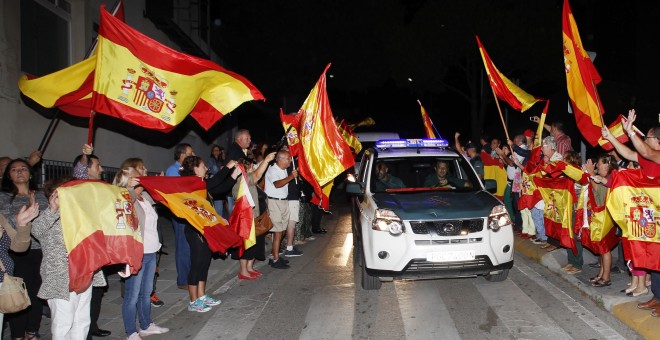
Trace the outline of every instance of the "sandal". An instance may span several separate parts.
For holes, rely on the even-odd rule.
[[[561,267],[561,270],[568,271],[573,268],[572,264],[568,263],[570,264],[566,264],[565,266]]]
[[[39,334],[36,332],[26,332],[26,340],[36,340],[40,338]]]
[[[595,276],[591,278],[588,280],[592,283],[594,283],[601,280],[601,277],[599,276]]]
[[[582,270],[579,268],[571,267],[573,268],[571,268],[565,271],[569,274],[573,275],[581,272]]]
[[[611,284],[611,280],[605,281],[601,279],[597,281],[592,283],[592,286],[595,287],[601,287],[610,286]]]

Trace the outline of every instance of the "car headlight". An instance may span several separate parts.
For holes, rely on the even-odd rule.
[[[380,231],[388,231],[392,235],[399,235],[403,233],[404,229],[403,224],[401,220],[393,211],[385,209],[377,209],[375,213],[375,217],[372,224],[372,229]]]
[[[498,205],[493,208],[490,213],[487,225],[489,230],[490,229],[494,231],[498,231],[502,227],[509,225],[511,225],[511,220],[509,215],[504,205]]]

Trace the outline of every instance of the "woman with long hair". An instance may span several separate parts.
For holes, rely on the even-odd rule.
[[[42,280],[40,273],[40,268],[43,256],[41,245],[36,239],[32,238],[29,250],[21,253],[9,252],[10,256],[15,264],[14,276],[23,278],[31,301],[31,306],[22,311],[7,315],[12,339],[36,339],[41,323],[43,307],[42,302],[37,296]],[[43,193],[37,189],[32,170],[27,161],[20,159],[14,159],[8,163],[2,178],[2,193],[0,193],[0,212],[9,220],[12,227],[16,226],[15,215],[25,206],[30,206],[31,196],[39,205],[39,209],[44,211],[48,206],[48,201]]]
[[[158,215],[154,208],[155,203],[151,196],[140,185],[138,176],[147,176],[147,169],[140,158],[128,158],[122,164],[113,181],[114,185],[128,189],[138,220],[138,224],[143,236],[144,253],[141,268],[137,274],[129,276],[125,281],[124,296],[122,307],[122,314],[125,330],[129,340],[137,340],[144,336],[167,333],[169,329],[156,325],[151,318],[151,305],[150,296],[152,292],[157,259],[156,253],[162,246],[159,240],[157,227]],[[136,314],[139,320],[140,326],[139,333],[136,325]]]

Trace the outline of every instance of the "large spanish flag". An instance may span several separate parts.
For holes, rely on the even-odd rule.
[[[108,184],[101,181],[90,181],[76,180],[64,184],[57,189],[60,208],[60,217],[65,245],[67,250],[69,261],[69,274],[70,278],[69,287],[71,291],[82,292],[91,284],[93,273],[103,266],[110,264],[129,264],[132,274],[137,273],[141,267],[143,252],[142,235],[130,195],[127,189]]]
[[[563,48],[567,87],[577,126],[584,137],[592,146],[598,145],[601,134],[603,109],[600,102],[596,86],[602,79],[582,45],[577,25],[570,7],[568,0],[564,0],[562,25],[563,41]]]
[[[430,138],[435,139],[436,137],[435,129],[434,125],[429,116],[427,112],[419,100],[417,100],[417,101],[420,106],[422,118],[424,126],[424,130],[427,138]]]
[[[176,216],[186,219],[190,225],[198,230],[205,238],[211,251],[223,253],[229,248],[242,245],[243,241],[229,225],[227,221],[217,214],[212,205],[207,198],[206,184],[201,178],[194,176],[171,177],[163,176],[139,177],[141,185],[146,188],[154,199],[168,207]]]
[[[238,188],[236,197],[234,207],[230,216],[229,224],[232,226],[234,231],[243,239],[243,243],[239,247],[239,256],[241,256],[245,250],[256,244],[256,239],[254,219],[252,210],[255,205],[253,198],[249,190],[248,185],[245,179],[247,174],[242,164],[238,163],[237,165],[241,169],[242,175],[238,181]]]
[[[507,174],[503,164],[500,159],[492,156],[488,153],[482,150],[480,156],[484,166],[484,179],[492,179],[496,181],[497,185],[497,191],[493,194],[501,200],[505,194],[508,179],[507,178]]]
[[[491,86],[494,92],[499,99],[504,100],[516,110],[521,112],[525,111],[541,99],[539,99],[527,93],[511,81],[498,70],[490,58],[482,44],[478,36],[476,37],[479,48],[489,80]]]
[[[567,177],[553,178],[548,178],[534,177],[534,181],[545,203],[544,214],[544,222],[546,235],[558,239],[563,247],[569,248],[576,252],[575,243],[573,237],[572,221],[574,196],[575,196],[574,181]]]
[[[339,132],[330,107],[326,89],[326,72],[330,65],[328,64],[314,87],[298,112],[299,118],[298,132],[300,137],[299,172],[314,188],[315,195],[312,200],[313,204],[318,204],[325,210],[329,210],[329,192],[333,181],[336,177],[355,163],[351,149]]]
[[[214,123],[246,101],[257,100],[264,100],[263,95],[244,77],[229,71],[210,61],[181,53],[163,45],[144,35],[112,16],[106,10],[101,10],[97,58],[95,73],[93,99],[93,109],[97,112],[113,116],[143,127],[165,131],[171,130],[190,114],[205,129],[209,129]]]
[[[582,191],[578,198],[577,203],[574,232],[580,234],[580,239],[582,244],[597,254],[604,254],[610,251],[618,243],[620,238],[616,234],[616,230],[614,223],[610,214],[604,205],[598,207],[590,184],[582,187]]]
[[[608,210],[614,220],[622,230],[623,237],[627,238],[630,248],[630,255],[635,267],[644,268],[656,271],[660,270],[660,219],[658,215],[660,208],[660,178],[653,179],[646,177],[640,169],[613,171],[610,180],[611,185],[606,204]]]

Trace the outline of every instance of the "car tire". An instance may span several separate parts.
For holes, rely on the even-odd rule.
[[[361,253],[362,262],[361,260],[362,267],[361,265],[362,277],[362,288],[365,290],[377,290],[381,288],[382,283],[378,277],[369,275],[369,274],[366,269],[366,263],[364,259],[364,257]]]
[[[503,269],[500,273],[492,275],[490,274],[485,275],[485,279],[490,282],[500,282],[506,280],[507,276],[508,278],[509,269]]]

